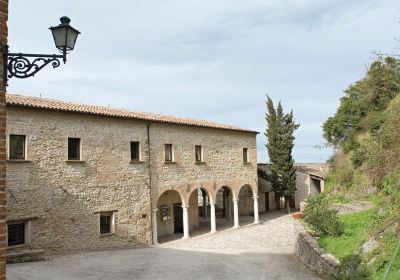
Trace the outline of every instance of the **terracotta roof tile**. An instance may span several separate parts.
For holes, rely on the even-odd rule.
[[[199,120],[188,118],[183,118],[174,116],[151,113],[139,112],[100,106],[68,102],[50,99],[27,96],[23,96],[14,94],[6,94],[6,104],[9,106],[15,106],[35,108],[42,109],[59,111],[77,113],[90,114],[102,116],[116,117],[149,121],[156,122],[202,127],[239,131],[254,133],[258,133],[258,132],[233,126],[215,123],[210,121]]]

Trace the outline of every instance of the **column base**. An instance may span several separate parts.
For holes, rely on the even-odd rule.
[[[256,221],[254,222],[252,223],[254,224],[260,224],[260,221]]]
[[[185,239],[189,239],[191,237],[189,236],[183,236],[182,239],[184,240]]]
[[[157,242],[158,243],[153,243],[153,246],[156,246],[161,244]]]
[[[218,232],[215,230],[210,230],[212,231],[208,232],[212,234]]]
[[[233,226],[233,229],[237,229],[241,226],[239,225],[235,226],[237,225]]]

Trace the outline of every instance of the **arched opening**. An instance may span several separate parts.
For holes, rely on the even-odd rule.
[[[189,202],[190,206],[189,211],[189,221],[190,227],[196,231],[192,231],[191,236],[205,233],[210,231],[211,222],[210,219],[211,215],[210,210],[210,197],[206,189],[202,188],[196,188],[191,194],[189,198]]]
[[[233,209],[233,193],[229,187],[223,186],[218,191],[216,195],[215,208],[215,213],[216,219],[217,229],[222,229],[230,227],[232,227],[234,218]]]
[[[240,225],[250,224],[254,222],[254,218],[255,210],[254,206],[255,204],[254,199],[255,195],[252,188],[248,185],[244,185],[240,188],[239,193],[238,200],[239,214],[240,220],[239,218]],[[258,208],[258,204],[256,207]]]
[[[157,202],[157,236],[159,241],[163,242],[181,237],[183,236],[183,212],[181,195],[177,191],[173,190],[167,190],[160,195]]]

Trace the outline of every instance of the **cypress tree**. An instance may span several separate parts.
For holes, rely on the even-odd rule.
[[[294,131],[300,126],[294,122],[293,111],[288,114],[284,114],[281,102],[279,102],[277,108],[275,109],[272,99],[267,95],[266,107],[267,105],[267,111],[266,116],[267,126],[265,134],[267,138],[267,143],[266,145],[268,152],[270,164],[270,180],[275,196],[278,207],[279,209],[279,201],[284,196],[288,210],[290,211],[289,203],[289,199],[293,196],[296,189],[296,175],[294,165],[294,161],[292,157],[292,152],[294,145]]]

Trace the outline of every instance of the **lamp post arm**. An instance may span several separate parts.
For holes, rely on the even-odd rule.
[[[8,45],[3,47],[4,68],[3,69],[3,81],[6,86],[8,79],[13,77],[20,78],[24,79],[33,76],[47,65],[51,63],[52,67],[56,68],[60,66],[60,60],[62,59],[65,64],[66,60],[66,51],[63,51],[63,54],[59,55],[53,54],[39,54],[17,53],[12,53],[8,52]]]

